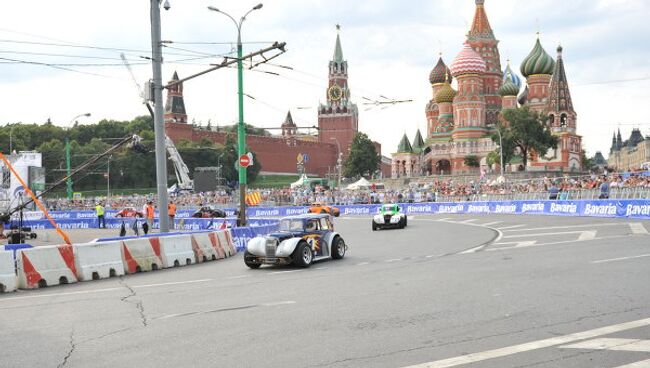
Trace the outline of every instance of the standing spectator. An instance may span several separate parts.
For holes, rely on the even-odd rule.
[[[557,187],[555,183],[552,183],[550,188],[549,189],[549,200],[556,200],[558,197],[559,188]]]
[[[173,229],[175,229],[174,221],[176,212],[176,206],[172,200],[171,199],[168,205],[168,211],[170,228]]]
[[[145,209],[146,222],[148,226],[149,229],[152,229],[153,226],[154,214],[155,209],[154,208],[153,201],[148,201],[146,206]]]
[[[105,210],[102,204],[102,202],[97,202],[95,209],[98,221],[98,228],[106,228],[105,217]]]
[[[609,182],[606,177],[603,177],[603,180],[600,186],[600,192],[599,199],[609,199],[609,197],[610,187]]]

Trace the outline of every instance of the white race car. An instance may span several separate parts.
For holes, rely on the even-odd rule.
[[[378,229],[389,228],[397,228],[404,229],[407,225],[407,216],[403,213],[400,212],[400,207],[396,204],[385,204],[380,207],[379,214],[375,215],[372,222],[372,230],[374,231]]]

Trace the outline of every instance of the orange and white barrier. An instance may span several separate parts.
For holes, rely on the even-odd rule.
[[[218,242],[224,251],[225,253],[225,257],[229,257],[234,256],[237,252],[236,248],[233,243],[232,236],[230,230],[219,231],[215,232]]]
[[[149,237],[145,238],[140,238],[124,240],[122,242],[122,252],[121,254],[125,273],[130,274],[138,272],[157,270],[163,267],[160,242],[159,238],[155,237]]]
[[[12,251],[0,251],[0,292],[11,292],[16,290],[17,286],[17,280],[15,270],[14,260]]]
[[[18,287],[22,289],[29,289],[62,284],[73,283],[77,282],[77,276],[73,246],[67,245],[61,245],[59,246],[44,246],[27,249],[22,249],[17,252],[17,265]]]
[[[159,238],[161,254],[163,263],[163,268],[168,268],[196,263],[195,254],[193,248],[191,235],[166,236]]]
[[[216,236],[212,233],[204,232],[206,233],[197,233],[191,235],[192,247],[196,257],[197,262],[200,263],[207,261],[225,258],[225,254],[223,250],[219,247],[217,241]]]
[[[80,281],[86,281],[124,275],[125,268],[122,260],[121,249],[122,242],[118,241],[109,242],[78,244],[74,245],[75,263],[78,277]]]

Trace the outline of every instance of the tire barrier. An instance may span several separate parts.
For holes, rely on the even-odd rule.
[[[63,284],[73,283],[77,282],[77,276],[73,246],[67,245],[60,245],[58,246],[45,246],[19,250],[17,254],[17,264],[18,286],[22,289],[31,289],[48,286]]]
[[[11,292],[16,290],[17,286],[17,279],[15,271],[14,256],[11,251],[0,251],[0,292]]]
[[[121,253],[122,242],[118,241],[113,242],[93,243],[78,244],[74,245],[75,261],[78,279],[81,281],[86,281],[106,278],[124,275],[125,268],[122,259],[122,251]]]
[[[178,235],[174,236],[162,236],[158,238],[160,243],[160,251],[162,256],[163,268],[170,268],[180,266],[188,265],[196,263],[196,257],[193,248],[191,235]]]
[[[125,273],[130,274],[141,272],[152,271],[157,270],[163,267],[163,263],[161,253],[160,241],[158,237],[150,237],[148,238],[144,238],[130,239],[122,241],[122,259]]]
[[[224,251],[218,247],[216,237],[214,233],[203,232],[205,233],[196,233],[191,235],[192,246],[196,259],[198,263],[225,258]]]

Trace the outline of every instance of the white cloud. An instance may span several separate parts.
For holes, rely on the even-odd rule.
[[[279,77],[252,71],[245,71],[245,91],[257,100],[246,99],[246,121],[266,127],[279,126],[290,108],[298,125],[316,125],[318,102],[324,100],[328,60],[332,57],[335,35],[334,24],[341,23],[343,51],[350,68],[350,85],[355,101],[360,107],[360,128],[383,144],[383,154],[392,153],[405,131],[411,139],[417,127],[425,129],[424,107],[431,96],[428,75],[441,50],[448,64],[460,49],[474,12],[474,2],[470,0],[403,1],[393,0],[372,1],[279,0],[265,3],[264,8],[251,14],[243,26],[243,41],[286,41],[289,51],[274,62],[295,67],[295,72],[266,65],[258,69],[281,73]],[[646,65],[650,52],[646,47],[650,26],[644,19],[650,9],[648,2],[641,0],[560,1],[488,0],[486,6],[490,22],[500,43],[503,66],[509,56],[515,69],[533,46],[536,29],[541,29],[544,48],[553,56],[558,42],[563,43],[568,76],[586,148],[591,154],[597,150],[608,151],[612,132],[619,123],[638,123],[649,134],[647,98],[648,81],[595,85],[590,83],[649,76]],[[31,65],[0,64],[0,124],[19,121],[43,123],[49,117],[58,124],[67,124],[74,115],[91,111],[93,116],[82,121],[93,122],[103,119],[128,120],[147,113],[138,99],[136,88],[119,58],[120,51],[57,47],[0,42],[0,57],[49,63],[102,63],[116,66],[70,68],[102,77]],[[52,43],[69,43],[125,49],[139,83],[151,77],[151,68],[141,56],[148,56],[150,47],[149,4],[144,1],[116,0],[106,3],[77,0],[50,2],[24,0],[3,4],[0,39]],[[223,42],[227,44],[170,44],[178,48],[217,54],[229,53],[237,36],[232,22],[224,16],[207,10],[206,5],[215,5],[233,14],[242,14],[257,2],[227,1],[171,0],[172,10],[162,13],[163,39],[179,42]],[[207,123],[229,124],[237,120],[236,71],[226,68],[185,83],[186,107],[191,119]],[[218,57],[174,64],[193,52],[167,48],[162,78],[168,80],[176,69],[183,78],[222,59]],[[410,103],[365,111],[362,96],[374,99],[380,95],[415,101]],[[268,45],[246,43],[245,51],[250,52]],[[60,57],[16,53],[65,54],[83,57]]]

